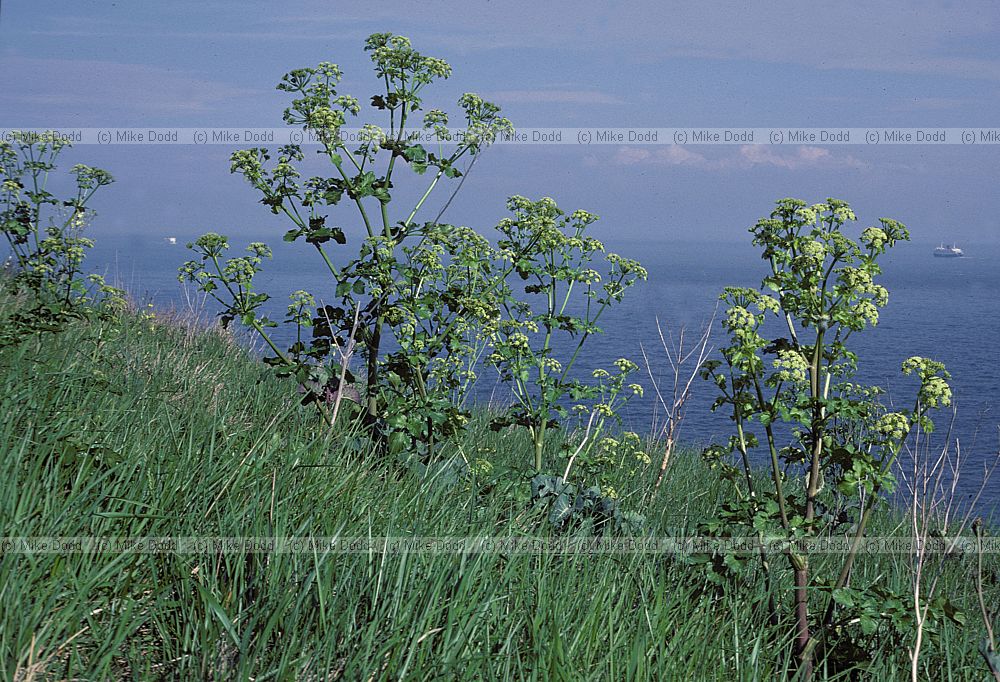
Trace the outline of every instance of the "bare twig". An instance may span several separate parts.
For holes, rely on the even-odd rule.
[[[906,448],[912,462],[908,476],[904,475],[910,498],[909,513],[915,544],[913,557],[914,563],[912,581],[913,608],[916,624],[916,632],[913,645],[909,650],[911,662],[911,681],[919,680],[919,664],[928,612],[937,593],[947,557],[955,550],[959,537],[968,528],[977,504],[1000,460],[1000,452],[992,463],[984,467],[981,484],[976,494],[964,510],[957,505],[959,481],[961,477],[962,451],[960,441],[955,440],[954,455],[947,441],[936,457],[931,457],[926,448]],[[935,527],[951,539],[931,572],[928,542]],[[986,624],[992,642],[992,627]],[[972,523],[973,529],[978,531],[976,523]]]
[[[1000,666],[997,662],[997,641],[993,633],[993,623],[989,611],[986,607],[986,600],[983,596],[983,519],[976,519],[972,524],[972,529],[976,534],[976,594],[979,598],[979,610],[983,617],[983,623],[986,627],[986,638],[980,650],[986,660],[986,664],[998,682],[1000,682]]]
[[[657,429],[654,423],[654,432],[665,441],[663,456],[654,488],[658,489],[662,483],[673,449],[676,444],[684,414],[685,406],[690,395],[693,383],[701,368],[714,348],[708,345],[715,316],[714,311],[711,319],[702,327],[701,332],[694,344],[689,348],[685,348],[685,329],[681,327],[676,342],[668,328],[666,336],[658,318],[656,323],[661,344],[671,369],[670,376],[671,385],[669,395],[665,395],[653,373],[652,366],[644,348],[640,344],[640,349],[657,399],[665,414],[665,422]]]
[[[562,477],[564,482],[568,481],[568,476],[572,465],[575,459],[585,446],[589,439],[593,421],[597,412],[595,411],[590,414],[583,438],[575,451],[568,461],[567,466]]]
[[[340,357],[341,369],[337,387],[333,411],[330,420],[331,428],[336,422],[342,400],[345,394],[345,383],[348,367],[355,351],[357,330],[359,326],[360,302],[355,307],[354,319],[349,337],[343,350],[334,338],[332,340]],[[326,312],[325,306],[320,306],[329,327],[333,329],[332,324]]]

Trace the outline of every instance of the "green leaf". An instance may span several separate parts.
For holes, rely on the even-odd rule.
[[[199,584],[198,589],[209,611],[219,622],[232,639],[233,643],[242,650],[240,639],[233,623],[215,596],[203,586]]]
[[[842,606],[849,608],[853,607],[856,604],[852,590],[842,588],[833,590],[832,596],[835,602],[836,602]]]
[[[862,632],[867,635],[873,634],[878,629],[878,623],[874,618],[867,614],[861,615],[859,620]]]

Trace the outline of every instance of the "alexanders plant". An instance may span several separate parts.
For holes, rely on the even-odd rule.
[[[722,324],[729,339],[719,358],[705,363],[702,375],[716,385],[720,394],[713,408],[728,410],[735,430],[727,445],[710,447],[704,455],[734,486],[735,497],[708,528],[787,540],[785,553],[794,588],[791,612],[795,623],[796,651],[804,677],[810,677],[819,634],[830,638],[846,622],[860,623],[865,629],[878,610],[871,606],[897,597],[847,586],[861,539],[881,494],[894,490],[893,466],[910,432],[934,429],[928,411],[949,403],[951,394],[943,364],[915,356],[903,362],[903,373],[915,375],[919,383],[913,408],[893,411],[880,402],[880,389],[856,383],[859,359],[850,343],[855,335],[877,324],[880,310],[888,302],[888,292],[878,281],[880,259],[888,249],[909,236],[904,225],[888,218],[862,231],[858,242],[846,236],[845,228],[857,218],[847,203],[833,199],[813,205],[794,199],[784,199],[749,231],[771,269],[759,289],[727,288],[721,297],[727,308]],[[811,573],[808,557],[797,550],[793,541],[853,526],[854,543],[837,576],[818,576]],[[770,485],[763,486],[752,474],[753,455],[760,448],[769,464]],[[810,614],[818,594],[827,594],[826,614],[819,620]],[[743,566],[747,558],[729,557],[728,566]],[[770,583],[773,567],[765,559],[763,567]],[[837,605],[851,616],[845,619],[836,618]],[[942,605],[942,618],[955,613]],[[860,604],[871,607],[854,614]]]
[[[58,158],[63,150],[71,145],[67,139],[55,132],[12,131],[11,142],[0,142],[0,229],[9,246],[14,290],[29,292],[32,300],[28,307],[17,312],[4,326],[3,343],[14,343],[25,334],[40,331],[58,331],[69,317],[90,313],[111,314],[124,308],[124,293],[106,283],[100,275],[82,273],[87,250],[93,247],[94,242],[82,234],[95,214],[88,204],[99,190],[114,181],[107,171],[78,163],[70,169],[74,191],[66,197],[59,197],[52,190],[60,181],[56,175]]]
[[[349,145],[343,132],[348,120],[361,116],[362,104],[356,97],[338,92],[342,71],[332,62],[288,72],[276,87],[294,97],[283,118],[318,144],[320,156],[329,164],[330,173],[302,178],[304,152],[300,144],[280,147],[273,162],[270,150],[255,148],[234,152],[230,171],[242,175],[261,196],[261,203],[290,222],[284,240],[303,243],[315,253],[332,280],[326,292],[298,292],[287,321],[299,329],[293,347],[282,351],[268,330],[275,324],[262,314],[269,295],[253,290],[252,279],[261,266],[264,245],[254,245],[251,256],[228,264],[220,261],[216,236],[192,245],[200,258],[183,266],[181,276],[225,295],[223,316],[240,319],[265,337],[279,373],[295,375],[308,391],[307,400],[319,400],[344,374],[330,353],[355,328],[364,369],[364,419],[393,450],[420,447],[431,455],[435,443],[458,433],[467,419],[460,396],[470,384],[485,329],[499,317],[500,274],[489,242],[472,230],[440,222],[440,218],[417,220],[441,180],[460,178],[459,161],[478,154],[498,136],[513,130],[497,106],[470,92],[458,99],[465,125],[454,137],[447,127],[450,118],[442,109],[424,107],[425,89],[452,74],[446,61],[417,52],[406,37],[377,32],[365,42],[381,88],[368,102],[381,122],[360,125],[359,146]],[[393,194],[403,168],[425,181],[417,202],[401,207]],[[353,257],[333,251],[346,245],[353,241]],[[353,206],[353,218],[338,209]],[[307,339],[300,334],[306,326],[312,331]],[[240,282],[229,278],[238,271]]]
[[[598,217],[581,209],[567,215],[550,197],[535,201],[517,195],[508,200],[508,209],[513,215],[498,223],[500,255],[512,265],[514,275],[504,300],[504,315],[495,328],[489,360],[511,386],[516,402],[506,414],[493,422],[495,428],[516,424],[528,429],[532,443],[534,472],[543,472],[547,432],[569,416],[568,401],[581,406],[582,413],[596,415],[597,423],[593,424],[583,459],[587,461],[607,422],[617,417],[615,402],[642,389],[625,381],[638,367],[626,358],[617,361],[617,375],[601,369],[595,383],[584,383],[571,374],[585,344],[592,335],[602,332],[598,323],[606,309],[622,301],[626,291],[638,281],[646,279],[647,271],[637,262],[606,251],[603,244],[587,232]],[[576,448],[568,441],[567,456]]]

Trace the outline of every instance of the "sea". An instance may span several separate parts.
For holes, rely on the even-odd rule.
[[[963,244],[966,258],[934,258],[934,244],[906,242],[895,247],[884,257],[881,281],[891,293],[877,326],[851,336],[851,344],[860,359],[858,380],[886,388],[885,398],[898,408],[912,406],[917,383],[899,373],[902,361],[915,354],[942,361],[952,375],[953,405],[933,414],[937,429],[916,455],[922,464],[946,447],[961,459],[955,495],[965,505],[981,493],[977,510],[985,516],[995,515],[1000,505],[1000,471],[983,487],[984,473],[997,460],[1000,443],[1000,244]],[[649,278],[628,291],[622,304],[607,311],[598,324],[604,332],[589,338],[575,369],[583,378],[599,367],[610,367],[615,359],[626,356],[641,366],[636,381],[644,386],[644,398],[633,398],[622,412],[622,427],[643,434],[658,435],[665,419],[653,382],[667,398],[673,391],[673,377],[660,333],[671,345],[683,330],[689,349],[716,313],[719,295],[725,286],[758,286],[767,266],[749,242],[605,240],[608,249],[639,260],[648,270]],[[162,309],[194,310],[211,317],[217,309],[177,281],[177,267],[191,256],[181,237],[172,245],[160,235],[98,237],[87,267],[124,287],[138,301]],[[278,238],[270,242],[276,253],[260,276],[260,288],[273,294],[274,314],[280,318],[290,292],[300,288],[333,298],[329,275],[315,256],[301,244],[287,245]],[[698,448],[727,441],[732,423],[726,414],[710,410],[717,393],[714,385],[696,378],[692,383],[678,437],[683,445]],[[495,370],[483,368],[472,397],[482,403],[504,404],[511,397],[497,379]],[[720,308],[711,327],[710,345],[717,349],[725,340],[719,321],[723,312]],[[243,245],[234,242],[234,256]],[[690,363],[682,372],[691,373]]]

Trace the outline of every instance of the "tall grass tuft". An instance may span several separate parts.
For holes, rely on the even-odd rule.
[[[489,553],[309,553],[239,554],[209,551],[202,554],[5,554],[0,557],[0,678],[18,680],[65,679],[369,680],[392,679],[678,679],[727,680],[790,679],[793,666],[792,624],[767,622],[765,584],[752,573],[724,590],[679,556],[649,554],[572,556]],[[60,334],[39,335],[0,351],[0,531],[3,536],[530,536],[550,533],[520,497],[529,439],[490,431],[486,415],[473,424],[463,449],[467,459],[489,458],[495,473],[451,479],[416,473],[372,452],[349,426],[330,430],[302,407],[290,384],[280,382],[222,331],[193,332],[186,326],[138,314],[113,322],[78,322]],[[697,457],[680,450],[647,515],[653,534],[683,533],[713,515],[728,493]],[[926,643],[919,660],[925,679],[980,679],[985,673],[977,651],[980,629],[947,626],[938,647]],[[817,677],[891,679],[907,675],[907,651],[876,636],[870,665],[840,672],[819,660]],[[854,579],[909,587],[911,568],[903,558],[860,558]],[[977,596],[967,588],[976,560],[960,556],[943,567],[942,588],[958,595],[958,605],[975,614]],[[621,491],[649,489],[657,472],[649,471],[649,480],[620,482]],[[903,527],[902,519],[886,515],[876,525],[881,531]],[[998,603],[1000,587],[987,579],[985,601]]]

